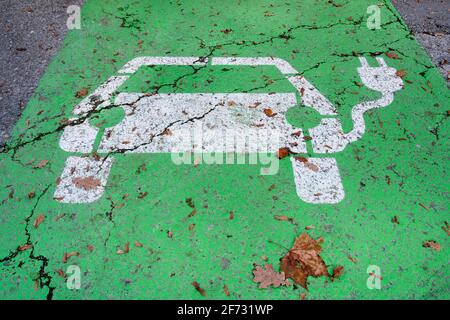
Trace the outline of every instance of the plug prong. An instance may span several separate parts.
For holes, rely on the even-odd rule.
[[[381,67],[385,67],[387,68],[388,66],[385,61],[384,58],[380,57],[376,57],[376,59]]]
[[[360,62],[362,67],[365,68],[369,68],[370,66],[366,58],[364,57],[359,57]]]

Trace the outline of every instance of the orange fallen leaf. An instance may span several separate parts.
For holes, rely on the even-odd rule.
[[[387,51],[386,56],[392,59],[397,59],[399,58],[397,54],[395,52],[391,51],[389,52],[388,53]]]
[[[300,162],[304,164],[307,168],[315,172],[319,171],[319,167],[312,163],[306,158],[304,157],[299,156],[295,157],[295,160]]]
[[[344,267],[342,266],[338,266],[334,268],[333,271],[331,278],[332,282],[333,280],[338,278],[342,275],[344,271]]]
[[[423,241],[423,247],[425,248],[429,248],[433,249],[437,251],[439,251],[441,250],[441,246],[440,244],[433,240]]]
[[[228,286],[226,285],[224,285],[223,289],[226,296],[230,296],[230,291],[229,293]]]
[[[33,246],[30,244],[27,244],[19,246],[18,250],[20,251],[24,251],[29,249]]]
[[[273,117],[277,115],[277,113],[275,113],[271,110],[273,109],[267,108],[269,109],[265,109],[263,110],[265,115],[269,117]]]
[[[40,214],[35,220],[33,224],[34,228],[38,228],[39,225],[44,221],[45,217],[43,214]]]
[[[128,241],[125,245],[124,249],[122,250],[123,249],[119,249],[115,252],[118,254],[127,254],[129,251],[129,243]]]
[[[291,154],[291,152],[289,148],[280,148],[277,152],[277,156],[280,160],[285,158]]]
[[[88,90],[87,88],[84,88],[80,89],[80,90],[76,92],[75,97],[80,98],[81,98],[87,95],[88,94]]]
[[[143,244],[141,242],[137,241],[135,241],[134,244],[136,247],[143,247]]]
[[[49,162],[49,160],[41,160],[39,163],[32,167],[36,169],[45,167]]]
[[[197,291],[203,296],[206,296],[206,291],[200,287],[199,283],[194,281],[193,283],[192,281],[192,284]]]
[[[93,177],[95,176],[90,176],[88,177],[81,177],[73,178],[72,181],[77,188],[83,189],[87,191],[90,190],[97,188],[97,187],[101,186],[101,183],[100,179]]]
[[[404,78],[407,74],[406,70],[402,69],[400,71],[399,69],[396,73],[397,76],[401,78]]]
[[[74,256],[78,256],[80,255],[79,252],[71,252],[67,253],[68,252],[64,253],[63,258],[63,262],[66,263],[67,263],[67,262],[69,258]]]
[[[93,252],[94,248],[94,246],[90,245],[88,245],[87,248],[90,252]]]

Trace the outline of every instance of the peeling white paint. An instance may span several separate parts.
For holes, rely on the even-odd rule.
[[[333,158],[308,158],[307,163],[291,158],[295,181],[296,188],[298,196],[305,202],[315,204],[335,204],[344,199],[345,194],[336,160]]]
[[[57,201],[64,203],[90,203],[99,199],[102,195],[107,182],[113,159],[111,158],[100,158],[98,159],[86,157],[72,157],[67,158],[64,169],[60,177],[54,196]],[[82,179],[91,178],[95,181],[99,181],[99,185],[96,187],[88,188],[86,189],[75,183],[76,179]]]
[[[162,94],[147,96],[140,94],[132,94],[122,93],[117,96],[115,104],[124,107],[125,117],[123,121],[114,127],[106,129],[98,151],[102,153],[112,152],[120,149],[135,153],[156,153],[187,152],[192,151],[193,146],[182,142],[195,131],[195,127],[200,125],[202,137],[201,152],[276,152],[280,147],[290,146],[294,152],[305,153],[306,149],[301,131],[287,123],[285,116],[288,109],[296,105],[296,96],[292,93],[270,94],[247,94],[241,93],[219,94]],[[243,147],[226,148],[223,139],[227,130],[234,130],[236,137],[242,136],[249,139]],[[259,141],[258,136],[272,132],[282,139],[263,146],[255,142]],[[269,117],[264,113],[264,109],[271,109],[275,116]],[[166,128],[170,129],[170,134],[162,134]]]
[[[372,109],[384,107],[389,105],[393,102],[394,98],[393,93],[386,93],[381,99],[374,101],[367,102],[359,104],[352,109],[351,115],[354,126],[351,132],[345,135],[345,139],[346,139],[348,143],[354,142],[362,138],[366,128],[364,118],[364,113],[369,110]]]
[[[93,151],[92,149],[97,135],[99,130],[95,127],[90,125],[88,119],[79,124],[66,126],[60,139],[59,146],[60,144],[61,149],[67,152],[86,153]],[[72,121],[77,119],[71,119]]]
[[[312,141],[313,151],[320,154],[329,153],[334,153],[342,151],[346,147],[348,143],[345,135],[342,129],[341,123],[339,119],[331,118],[322,119],[320,125],[316,127],[308,130],[310,137],[311,135]]]
[[[328,99],[323,96],[317,89],[302,76],[291,76],[287,78],[291,83],[297,90],[302,98],[303,105],[313,108],[323,116],[334,116],[338,114],[335,108]]]
[[[114,76],[109,78],[106,82],[99,87],[91,94],[82,100],[74,109],[73,113],[76,115],[80,115],[109,106],[111,103],[110,99],[112,95],[130,76]]]

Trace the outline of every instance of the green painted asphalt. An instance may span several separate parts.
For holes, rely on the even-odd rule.
[[[368,1],[183,1],[88,1],[81,10],[82,29],[69,31],[61,50],[48,68],[0,157],[0,299],[297,299],[306,291],[308,299],[450,299],[448,263],[448,219],[449,91],[441,76],[388,1],[379,1],[382,28],[370,31],[366,26]],[[86,87],[89,95],[131,60],[142,56],[160,57],[276,57],[286,61],[311,83],[335,106],[345,133],[352,129],[351,109],[359,103],[380,98],[380,94],[366,87],[358,74],[361,56],[376,66],[375,56],[383,57],[388,65],[396,69],[404,84],[388,107],[368,111],[365,115],[366,131],[362,138],[333,155],[339,166],[345,198],[336,204],[312,204],[301,200],[297,194],[289,157],[280,160],[278,174],[261,176],[259,165],[175,165],[168,153],[138,154],[116,153],[103,195],[96,202],[72,204],[54,198],[67,157],[81,155],[61,150],[59,142],[74,109],[83,100],[75,94]],[[119,88],[117,92],[168,93],[213,93],[218,92],[295,93],[295,89],[277,69],[270,66],[219,67],[208,65],[197,69],[190,66],[142,67]],[[315,238],[324,237],[322,256],[330,271],[337,266],[344,266],[344,274],[333,282],[323,277],[310,278],[308,291],[299,286],[260,289],[253,279],[253,264],[271,263],[277,271],[280,260],[303,231]],[[123,117],[122,108],[109,108],[89,114],[93,124],[103,129],[116,125]],[[287,114],[287,119],[294,127],[313,128],[321,118],[294,107]],[[65,274],[69,265],[80,266],[81,289],[67,289]],[[372,265],[381,268],[381,288],[369,290],[367,268]],[[428,240],[440,244],[439,250],[424,246]],[[196,281],[207,293],[203,297],[193,285]],[[46,216],[39,225],[35,220],[41,215]],[[276,216],[293,218],[285,222]]]

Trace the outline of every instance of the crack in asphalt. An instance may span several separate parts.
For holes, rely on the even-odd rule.
[[[43,255],[35,255],[35,246],[32,239],[30,228],[30,224],[31,220],[35,213],[36,209],[40,202],[40,201],[47,192],[52,185],[48,185],[41,193],[37,198],[36,202],[33,207],[30,214],[25,219],[25,228],[24,230],[26,238],[26,243],[18,246],[16,250],[12,252],[7,256],[1,259],[0,258],[0,263],[13,260],[16,257],[21,253],[26,251],[19,249],[23,245],[27,245],[31,246],[31,250],[29,255],[29,259],[41,262],[41,265],[39,271],[39,277],[33,280],[38,281],[38,283],[40,288],[47,287],[48,291],[46,298],[50,301],[53,297],[53,293],[56,287],[51,286],[52,277],[46,269],[49,263],[49,259]]]
[[[200,48],[209,48],[209,53],[203,56],[199,57],[198,62],[205,62],[209,57],[213,56],[215,51],[226,46],[256,46],[268,43],[273,43],[273,41],[281,39],[286,41],[296,38],[292,36],[292,32],[300,29],[309,30],[321,30],[333,28],[337,26],[360,26],[364,20],[364,16],[361,16],[359,19],[351,21],[347,20],[340,20],[335,23],[323,25],[311,25],[303,24],[291,27],[279,34],[260,41],[246,40],[234,41],[218,44],[206,46],[205,41],[197,37],[201,43]],[[38,134],[29,140],[20,142],[14,145],[7,143],[2,147],[0,145],[0,153],[6,153],[13,152],[11,157],[15,158],[17,150],[29,144],[42,140],[46,136],[61,132],[68,126],[73,126],[82,123],[93,115],[105,110],[114,108],[119,106],[113,104],[109,106],[91,110],[85,113],[80,117],[74,120],[64,122],[53,130]],[[178,87],[178,82],[185,78],[192,76],[209,65],[206,64],[199,67],[191,66],[193,71],[182,75],[170,83],[162,84],[154,88],[154,91],[148,95],[157,94],[163,88],[169,86],[176,88]],[[396,20],[387,22],[381,26],[385,26],[396,22],[400,23],[408,34],[409,37],[411,33],[398,15],[396,15],[392,8],[384,2],[386,6]],[[302,72],[302,74],[321,65],[323,63],[329,63],[329,61],[324,61],[318,63],[312,68]],[[348,54],[336,54],[333,56],[346,57],[354,56],[356,53]],[[391,45],[401,40],[399,39],[384,45]],[[383,52],[370,52],[368,54],[380,54]],[[99,105],[105,101],[96,101],[96,105]]]

